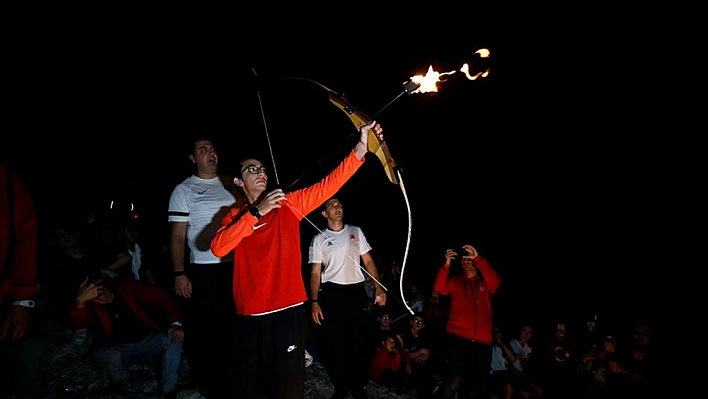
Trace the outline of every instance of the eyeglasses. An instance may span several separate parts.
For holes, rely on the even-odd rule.
[[[380,317],[384,320],[386,320],[390,319],[390,316],[386,315]]]
[[[423,320],[419,319],[414,319],[413,321],[414,323],[423,325],[426,323]]]
[[[242,170],[241,169],[241,174],[243,174],[243,172],[247,170],[250,174],[256,174],[260,173],[267,174],[267,168],[264,166],[258,166],[250,165],[252,166],[248,166]]]

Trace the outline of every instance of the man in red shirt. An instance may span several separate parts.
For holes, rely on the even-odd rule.
[[[304,398],[305,363],[305,318],[303,304],[308,298],[303,279],[299,222],[335,194],[362,165],[368,150],[368,135],[370,130],[380,135],[382,128],[374,121],[360,128],[360,140],[346,158],[326,177],[314,185],[285,194],[280,188],[266,193],[268,179],[267,170],[259,160],[251,158],[241,161],[234,182],[242,190],[248,202],[241,207],[233,207],[224,218],[210,246],[215,256],[221,257],[234,250],[233,291],[237,315],[233,346],[233,396],[240,398],[257,398],[261,385],[267,386],[273,398]]]
[[[501,284],[501,278],[485,259],[479,255],[475,248],[470,245],[464,245],[460,254],[451,249],[446,250],[446,264],[438,270],[433,290],[442,295],[450,295],[450,312],[447,324],[447,356],[449,373],[436,395],[440,398],[452,398],[457,391],[459,397],[468,397],[471,391],[474,398],[486,398],[489,394],[487,385],[492,357],[493,325],[492,296]],[[462,273],[450,274],[451,261],[461,254]]]

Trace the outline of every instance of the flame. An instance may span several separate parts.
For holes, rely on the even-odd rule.
[[[417,93],[438,92],[437,83],[442,82],[439,77],[446,75],[450,75],[455,73],[458,71],[441,72],[436,72],[431,65],[425,75],[415,75],[409,80],[415,83],[420,84],[419,88],[410,93]],[[470,80],[474,80],[480,77],[487,77],[490,71],[489,67],[485,72],[479,72],[472,76],[469,71],[469,66],[466,62],[459,71],[465,74],[466,77]],[[488,58],[490,54],[488,49],[483,48],[476,51],[474,54],[478,54],[482,58]]]
[[[431,64],[428,70],[426,76],[418,75],[411,77],[412,82],[420,84],[420,87],[411,93],[417,93],[436,92],[438,91],[436,83],[440,81],[440,75],[447,75],[455,73],[456,71],[447,72],[441,73],[434,71]]]
[[[490,54],[489,50],[484,48],[476,51],[474,54],[480,54],[480,57],[483,58],[488,58]]]
[[[465,63],[460,70],[460,72],[463,72],[469,80],[474,80],[481,76],[481,77],[485,77],[488,76],[490,70],[488,69],[484,72],[479,72],[473,76],[469,72],[469,68],[468,64]]]

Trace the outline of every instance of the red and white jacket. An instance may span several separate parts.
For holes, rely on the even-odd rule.
[[[18,174],[10,169],[10,180],[8,180],[8,166],[0,163],[0,276],[4,276],[4,280],[0,282],[0,305],[6,300],[10,302],[33,299],[37,289],[38,235],[38,226],[31,196],[28,189]],[[14,244],[11,239],[11,231],[14,230]],[[12,199],[8,191],[8,186],[12,190]],[[7,199],[13,200],[12,207]],[[10,214],[11,209],[13,213],[12,218]],[[9,226],[12,219],[13,226]],[[11,255],[7,263],[9,253]]]
[[[439,269],[434,284],[434,290],[443,295],[451,295],[450,312],[447,324],[447,332],[470,340],[487,344],[493,344],[493,320],[492,297],[502,282],[497,272],[490,266],[486,259],[478,255],[474,260],[478,273],[476,277],[468,278],[463,274],[453,276],[448,278],[450,266],[449,262]]]

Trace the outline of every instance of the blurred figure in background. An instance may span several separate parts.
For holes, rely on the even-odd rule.
[[[631,339],[628,347],[620,347],[613,358],[608,361],[608,368],[605,373],[605,378],[608,384],[607,388],[608,398],[615,399],[634,397],[651,397],[655,395],[656,380],[658,364],[658,360],[654,352],[654,337],[652,329],[648,323],[641,322],[635,324]]]
[[[34,318],[38,285],[38,227],[32,197],[21,175],[8,164],[0,163],[0,398],[28,398],[34,377],[39,369],[44,350],[44,346],[35,329],[37,322]]]

